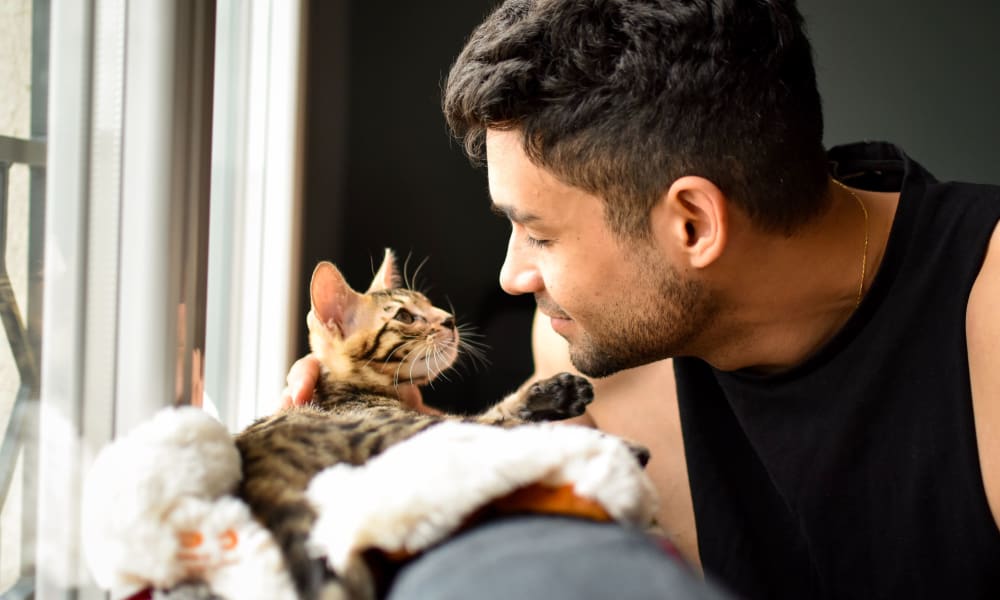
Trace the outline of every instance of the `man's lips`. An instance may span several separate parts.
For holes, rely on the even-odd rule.
[[[565,320],[567,321],[572,319],[569,316],[563,313],[551,313],[541,310],[542,314],[547,317],[551,319]]]
[[[550,319],[550,325],[553,331],[561,335],[567,335],[572,322],[567,316],[566,318],[551,316]]]
[[[565,313],[559,309],[553,304],[546,301],[543,301],[536,298],[536,304],[540,312],[551,319],[568,320],[572,319]]]

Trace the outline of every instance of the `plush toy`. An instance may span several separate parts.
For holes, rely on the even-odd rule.
[[[626,444],[599,431],[570,425],[538,424],[505,429],[469,423],[445,422],[392,447],[361,466],[337,465],[318,474],[306,492],[318,515],[309,543],[311,553],[342,575],[367,571],[364,557],[375,550],[390,560],[405,560],[492,514],[514,512],[555,513],[644,527],[650,523],[656,505],[652,485]],[[144,597],[169,600],[221,598],[279,600],[297,598],[274,538],[252,518],[245,505],[232,495],[240,478],[240,459],[230,435],[221,424],[196,408],[169,408],[101,451],[87,480],[84,499],[85,555],[97,583],[121,597],[139,590],[153,590]]]
[[[212,594],[226,598],[297,598],[284,567],[280,551],[267,530],[259,526],[243,503],[231,495],[241,477],[240,458],[227,428],[198,408],[166,408],[147,422],[103,449],[98,455],[85,482],[83,504],[83,539],[85,559],[98,585],[121,597],[142,589],[165,590],[179,589],[172,597],[212,597],[191,595],[193,590],[207,587]]]

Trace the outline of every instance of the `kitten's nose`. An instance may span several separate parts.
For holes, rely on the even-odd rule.
[[[447,329],[451,330],[455,328],[455,322],[453,317],[448,317],[441,323],[441,327]]]

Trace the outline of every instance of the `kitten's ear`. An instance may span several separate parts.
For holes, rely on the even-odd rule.
[[[331,331],[345,337],[349,334],[348,327],[352,315],[359,301],[360,295],[350,287],[341,273],[332,263],[324,261],[320,263],[315,267],[310,286],[312,313],[321,324]]]
[[[381,291],[400,287],[400,282],[396,267],[396,262],[392,249],[386,248],[383,261],[370,286],[366,292]]]

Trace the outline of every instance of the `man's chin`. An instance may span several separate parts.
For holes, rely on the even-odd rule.
[[[574,368],[582,374],[591,378],[603,378],[637,366],[643,363],[635,363],[607,354],[602,355],[594,352],[575,352],[571,345],[570,350],[570,361]]]

